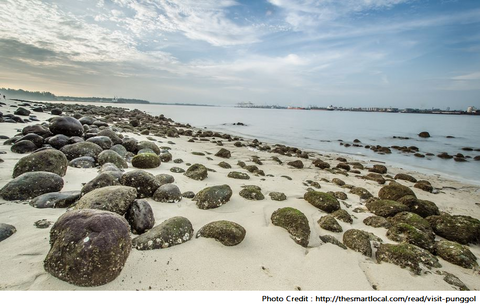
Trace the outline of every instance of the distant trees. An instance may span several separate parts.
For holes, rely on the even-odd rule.
[[[9,98],[29,99],[36,100],[47,100],[51,101],[53,100],[57,100],[57,97],[53,94],[49,92],[45,92],[35,91],[35,92],[23,90],[24,89],[19,89],[17,90],[9,88],[0,88],[0,92],[1,94],[6,96]]]

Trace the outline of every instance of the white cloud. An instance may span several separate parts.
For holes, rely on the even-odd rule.
[[[473,73],[452,77],[452,80],[480,80],[480,72],[475,72]]]

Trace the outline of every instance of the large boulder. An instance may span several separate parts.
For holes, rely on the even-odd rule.
[[[277,209],[272,215],[271,218],[272,224],[283,228],[287,230],[294,242],[304,247],[308,246],[310,234],[310,229],[308,220],[306,216],[300,211],[296,209],[289,207]]]
[[[118,178],[110,173],[100,173],[94,178],[83,186],[82,191],[81,189],[82,195],[86,194],[96,189],[109,186],[115,186],[120,185],[119,180]]]
[[[424,218],[433,215],[439,215],[440,213],[439,209],[434,202],[426,200],[417,199],[417,198],[411,195],[408,195],[398,199],[398,203],[399,202],[407,206],[412,213],[415,213]]]
[[[409,224],[405,223],[395,223],[387,232],[387,237],[393,241],[412,244],[427,250],[433,252],[434,246],[434,236],[431,236],[431,233],[423,231]]]
[[[111,148],[113,146],[113,142],[112,141],[109,137],[105,136],[95,136],[87,139],[87,143],[88,142],[94,143],[100,146],[103,150],[107,150]]]
[[[177,216],[169,219],[145,233],[137,237],[133,241],[133,246],[139,250],[149,250],[167,248],[186,242],[192,238],[194,230],[190,221],[184,217]]]
[[[430,224],[436,234],[448,240],[457,242],[463,244],[476,243],[480,242],[480,221],[470,216],[441,214],[441,215],[428,216],[426,219]]]
[[[68,164],[68,161],[66,157],[61,151],[54,149],[45,149],[47,150],[42,150],[21,158],[14,167],[13,174],[13,178],[17,177],[24,173],[31,172],[40,171],[51,172],[63,177],[66,173]]]
[[[29,204],[33,207],[38,208],[66,208],[73,204],[79,199],[81,195],[81,191],[72,191],[68,192],[54,192],[43,194],[32,199]]]
[[[12,146],[10,150],[14,153],[23,154],[32,152],[38,149],[38,148],[32,141],[26,140],[23,140],[15,142]]]
[[[30,141],[35,144],[36,147],[42,147],[44,142],[44,138],[38,135],[33,133],[30,133],[20,138],[17,142],[24,140],[26,140]]]
[[[184,174],[186,176],[192,179],[197,180],[203,180],[208,177],[208,173],[207,169],[204,165],[200,164],[194,164],[190,166]]]
[[[0,223],[0,242],[6,239],[12,235],[16,232],[16,228],[12,225],[7,224],[3,223]]]
[[[347,247],[364,255],[368,257],[372,257],[372,249],[370,241],[370,235],[366,232],[361,230],[355,229],[349,229],[344,233],[343,238],[343,242]]]
[[[84,131],[83,130],[83,126],[76,118],[65,116],[57,117],[53,119],[50,123],[49,127],[50,131],[54,134],[62,134],[68,136],[82,136]]]
[[[333,196],[326,193],[315,191],[309,191],[304,194],[304,199],[312,205],[319,209],[324,211],[328,213],[331,213],[339,209],[340,209],[340,204],[338,200]]]
[[[226,246],[234,246],[240,244],[244,239],[246,234],[246,230],[240,225],[234,222],[222,220],[212,222],[204,226],[197,232],[196,237],[199,238],[199,237],[212,238]]]
[[[232,189],[227,185],[221,185],[215,186],[205,188],[196,194],[193,200],[196,201],[196,205],[201,209],[211,209],[219,207],[229,201],[232,195]]]
[[[399,266],[403,268],[409,267],[415,274],[420,275],[423,267],[432,268],[439,268],[441,266],[437,258],[427,251],[414,245],[406,243],[399,244],[381,244],[377,250],[376,255],[377,262],[388,262]]]
[[[143,149],[151,149],[155,154],[160,155],[161,151],[159,147],[153,142],[149,141],[141,141],[137,143],[137,151],[141,151]]]
[[[143,198],[152,197],[156,190],[160,187],[159,183],[153,175],[145,171],[141,170],[136,170],[127,172],[122,175],[120,182],[123,185],[133,187],[137,190],[137,198]]]
[[[29,134],[30,133],[34,133],[44,138],[45,138],[49,137],[53,135],[49,128],[40,124],[36,124],[38,125],[34,125],[28,126],[22,129],[22,134],[25,135]]]
[[[106,163],[112,163],[118,167],[121,168],[128,168],[128,164],[127,163],[119,154],[114,151],[110,150],[103,150],[98,156],[98,162],[101,166],[102,165]]]
[[[60,149],[64,146],[68,144],[69,144],[70,139],[71,138],[62,134],[58,134],[56,135],[45,139],[46,143],[50,145],[54,148],[56,149]]]
[[[50,242],[51,248],[44,262],[44,267],[47,272],[64,281],[79,286],[99,286],[110,282],[120,275],[131,250],[131,241],[128,224],[124,218],[114,213],[97,210],[73,210],[62,215],[53,226],[50,232]]]
[[[416,197],[415,193],[409,188],[400,184],[393,182],[390,183],[390,184],[381,188],[378,194],[378,198],[385,200],[391,200],[396,201],[405,196],[410,195],[414,197]]]
[[[152,197],[155,201],[167,203],[174,203],[178,202],[182,199],[182,195],[179,188],[176,185],[168,183],[161,186],[155,191]]]
[[[80,143],[76,143],[63,146],[60,150],[63,152],[69,161],[79,157],[88,156],[92,157],[97,160],[99,154],[104,150],[98,145],[90,142],[78,142]]]
[[[38,171],[34,172],[28,172],[21,175],[12,180],[3,187],[0,191],[0,196],[6,200],[25,200],[36,197],[43,194],[53,192],[58,192],[63,188],[64,182],[62,178],[58,175],[50,172]]]
[[[395,201],[389,200],[373,200],[375,201],[368,202],[366,205],[369,211],[379,216],[386,217],[394,216],[395,215],[400,212],[407,211],[409,210],[407,206],[401,203]]]
[[[134,234],[143,234],[148,230],[154,227],[155,221],[153,211],[150,205],[146,200],[142,199],[136,199],[128,209],[126,213],[125,217],[130,225],[131,229]]]
[[[459,243],[446,240],[442,240],[435,243],[435,251],[436,255],[449,262],[460,266],[469,269],[478,268],[477,260],[476,256],[472,253],[468,247],[460,244]]]
[[[161,161],[160,157],[157,154],[153,153],[140,153],[142,154],[138,154],[133,157],[131,162],[134,167],[142,169],[146,169],[155,168],[161,165]]]
[[[84,195],[75,205],[75,209],[96,209],[114,212],[123,216],[126,212],[137,196],[137,191],[134,187],[118,186],[109,186],[96,189]]]
[[[100,136],[104,136],[109,137],[112,142],[114,145],[123,143],[121,138],[113,131],[109,129],[103,129],[96,135]]]

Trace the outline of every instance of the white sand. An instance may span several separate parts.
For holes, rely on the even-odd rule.
[[[322,187],[320,191],[345,191],[349,197],[345,202],[352,207],[341,206],[356,217],[352,225],[339,221],[344,231],[353,228],[366,230],[376,234],[388,243],[395,243],[386,238],[386,229],[368,227],[361,222],[372,213],[352,213],[353,208],[363,207],[359,197],[332,183],[322,182],[320,178],[332,179],[337,177],[349,184],[366,188],[375,196],[382,186],[374,182],[356,178],[353,173],[347,177],[320,170],[304,160],[305,168],[300,170],[287,166],[286,162],[298,159],[278,156],[285,163],[281,165],[271,159],[272,153],[255,152],[244,147],[238,148],[227,142],[224,147],[232,152],[231,159],[223,159],[213,156],[221,148],[209,142],[189,143],[187,137],[165,139],[154,137],[164,143],[158,146],[169,146],[174,159],[180,158],[184,160],[183,164],[164,163],[158,168],[147,170],[153,174],[167,173],[173,175],[180,190],[197,192],[205,187],[222,184],[229,184],[233,191],[232,199],[220,208],[207,210],[199,210],[193,201],[186,198],[175,204],[160,203],[147,198],[154,211],[157,225],[172,216],[184,216],[192,222],[195,232],[207,223],[218,220],[230,220],[240,224],[248,231],[245,240],[237,246],[227,247],[212,239],[199,238],[171,248],[147,251],[133,249],[120,276],[108,284],[99,287],[87,288],[78,287],[59,280],[44,271],[43,261],[49,250],[49,229],[38,229],[33,225],[36,220],[45,219],[54,222],[66,209],[39,209],[29,206],[27,202],[13,202],[0,199],[0,222],[14,225],[18,229],[15,234],[0,243],[0,290],[188,290],[372,290],[374,284],[378,290],[455,290],[452,286],[443,281],[443,276],[435,274],[414,275],[409,270],[387,263],[377,264],[374,258],[366,257],[352,250],[344,250],[331,244],[323,244],[318,235],[332,234],[342,241],[342,233],[337,234],[321,229],[316,222],[326,213],[320,211],[301,198],[306,191],[305,180],[318,181]],[[417,178],[429,180],[435,188],[454,187],[458,189],[444,189],[437,195],[413,188],[418,198],[434,201],[440,209],[449,213],[467,215],[480,219],[479,187],[412,172],[407,172]],[[310,222],[311,234],[308,248],[303,248],[292,240],[286,230],[271,224],[270,216],[276,209],[287,206],[297,208],[305,214]],[[258,167],[274,177],[260,177],[250,174],[251,180],[239,180],[228,178],[227,174],[233,170],[247,172],[236,165],[238,159],[252,165],[251,155],[258,155],[264,164]],[[80,190],[83,184],[96,177],[97,169],[77,169],[69,167],[66,175],[63,191]],[[478,271],[465,269],[439,259],[443,270],[456,275],[472,290],[480,290],[480,276]],[[192,180],[181,174],[174,174],[169,171],[170,167],[177,166],[187,169],[186,163],[201,163],[217,172],[209,172],[208,178],[203,181]],[[8,153],[0,155],[5,162],[0,164],[0,188],[10,181],[14,165],[23,155],[12,153],[9,146],[0,145],[0,150]],[[238,195],[243,184],[254,184],[260,186],[266,198],[261,201],[248,201]],[[1,134],[11,136],[26,125],[0,123]],[[285,192],[288,200],[281,202],[272,201],[267,194],[272,191]],[[204,156],[191,155],[192,151],[210,152],[211,162]],[[216,164],[223,160],[232,165],[232,170],[223,169]],[[470,245],[471,251],[480,259],[480,245]],[[336,155],[321,158],[332,165],[336,165]],[[404,171],[387,166],[391,176]],[[49,118],[48,114],[36,114],[42,120]],[[145,140],[147,136],[133,135],[137,140]],[[293,177],[292,181],[285,179],[281,175]],[[166,144],[168,140],[174,141],[175,145]],[[406,185],[412,187],[412,183],[401,181]]]

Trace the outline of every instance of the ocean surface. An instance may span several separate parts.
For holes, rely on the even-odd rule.
[[[323,153],[332,152],[353,156],[355,159],[367,161],[371,160],[382,161],[389,165],[430,174],[436,174],[480,185],[480,161],[473,161],[474,156],[480,155],[480,151],[463,151],[462,147],[469,147],[480,150],[480,116],[423,114],[383,113],[363,112],[263,109],[247,109],[228,107],[166,106],[162,105],[122,104],[99,103],[95,105],[112,105],[145,111],[153,116],[162,114],[180,123],[188,123],[193,126],[250,138],[254,138],[271,143],[278,143]],[[421,153],[434,153],[433,157],[420,158],[392,149],[392,154],[380,155],[367,148],[341,146],[339,140],[352,145],[354,139],[360,140],[362,145],[401,146],[417,146]],[[442,152],[446,152],[452,155],[459,153],[472,157],[468,162],[456,162],[452,159],[446,161],[435,156]],[[428,131],[432,137],[425,139],[417,136],[421,131]],[[407,137],[411,139],[401,140],[392,136]],[[238,122],[243,123],[247,126],[232,125]],[[455,136],[447,139],[446,136]]]

